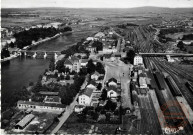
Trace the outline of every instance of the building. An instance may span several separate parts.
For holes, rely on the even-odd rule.
[[[90,84],[85,87],[91,89],[95,90],[96,88],[96,86],[92,84]]]
[[[50,103],[61,104],[61,98],[57,96],[46,96],[43,102],[46,103]]]
[[[87,56],[87,54],[85,53],[76,53],[73,55],[77,57],[80,56],[82,58],[86,58]]]
[[[166,55],[166,57],[169,63],[170,62],[174,62],[176,61],[172,58],[171,57],[170,55]]]
[[[97,38],[104,38],[105,36],[105,34],[101,32],[98,32],[97,35],[96,33],[94,37]]]
[[[15,125],[15,129],[23,129],[36,117],[32,114],[29,114],[27,115],[20,121]]]
[[[32,110],[36,111],[51,112],[57,112],[59,113],[65,110],[66,106],[62,104],[49,103],[39,102],[25,101],[19,100],[17,103],[17,107],[22,110],[25,109],[31,108]]]
[[[119,96],[117,88],[113,86],[109,86],[107,89],[107,97],[110,98],[117,98],[118,94]]]
[[[74,111],[78,113],[82,112],[84,110],[85,106],[83,105],[77,105],[74,107]]]
[[[111,78],[108,80],[108,84],[109,82],[113,82],[117,83],[118,82],[117,79],[113,78]]]
[[[80,95],[78,99],[79,99],[79,105],[90,106],[91,105],[92,97],[93,89],[87,88],[85,89],[84,89],[82,93]]]
[[[146,76],[144,74],[140,74],[139,77],[139,84],[140,88],[147,88]]]
[[[85,50],[91,51],[89,52],[94,53],[96,51],[96,47],[89,46],[85,48],[87,49]]]
[[[134,57],[134,65],[143,65],[143,60],[142,56],[138,55]]]
[[[80,62],[80,66],[82,67],[86,67],[87,63],[88,63],[88,59],[81,59]]]
[[[89,41],[93,41],[94,39],[94,37],[87,37],[87,39],[85,40]]]
[[[40,91],[39,94],[43,96],[58,96],[59,92],[54,92],[44,91]]]
[[[100,76],[100,74],[96,71],[91,75],[91,79],[95,80],[99,80],[98,79]]]
[[[72,73],[72,71],[79,72],[80,70],[80,66],[79,59],[77,57],[73,56],[71,57],[70,57],[64,62],[64,66],[69,68]]]

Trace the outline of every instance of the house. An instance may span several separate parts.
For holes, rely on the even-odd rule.
[[[110,86],[114,86],[117,87],[117,83],[113,81],[111,81],[107,84]]]
[[[61,104],[61,98],[57,96],[46,96],[43,102],[46,103],[50,103]]]
[[[91,79],[98,80],[98,79],[100,75],[96,70],[91,76]]]
[[[113,86],[109,86],[107,89],[107,97],[112,98],[117,98],[118,94],[118,92],[117,88]]]
[[[90,88],[94,90],[96,90],[96,87],[97,83],[93,80],[91,80],[86,87],[86,88]]]
[[[109,53],[111,54],[104,54],[103,57],[103,61],[111,61],[111,55],[113,54]]]
[[[105,106],[107,102],[107,100],[103,101],[105,100],[100,100],[98,104],[100,106]]]
[[[67,59],[66,60],[64,63],[64,66],[69,68],[71,72],[73,71],[78,72],[79,72],[80,68],[80,66],[79,59],[77,57],[73,56],[71,57],[70,57]]]
[[[94,53],[96,51],[96,47],[92,47],[91,45],[87,47],[86,46],[86,50],[91,51],[89,52]]]
[[[97,38],[104,38],[105,36],[105,34],[101,32],[98,32],[97,35],[96,33],[94,37]]]
[[[17,103],[17,107],[22,110],[25,109],[31,108],[31,109],[35,111],[50,112],[60,113],[65,110],[66,106],[62,104],[48,103],[41,102],[25,101],[19,100]]]
[[[59,92],[54,92],[44,91],[40,91],[39,94],[45,96],[58,96]]]
[[[87,37],[87,39],[85,40],[89,41],[93,41],[95,39],[92,37]]]
[[[82,93],[80,95],[78,99],[79,99],[78,102],[79,100],[79,105],[90,106],[91,105],[91,101],[92,97],[93,89],[87,88],[85,89],[84,89]]]
[[[82,112],[84,110],[85,106],[81,105],[77,105],[74,107],[74,111],[78,113]]]
[[[170,62],[174,62],[176,61],[172,58],[171,57],[170,55],[166,55],[166,57],[169,63]]]
[[[111,78],[108,80],[108,84],[109,82],[113,82],[117,83],[117,79],[113,78]]]
[[[74,56],[78,57],[79,55],[82,59],[83,58],[87,57],[87,54],[85,53],[75,53]]]
[[[138,55],[134,57],[134,65],[141,65],[139,64],[143,65],[143,60],[142,56]]]
[[[92,84],[90,84],[85,87],[88,88],[95,90],[96,88],[96,86]]]
[[[29,114],[27,115],[20,121],[15,125],[15,129],[23,129],[36,117],[32,114]]]
[[[86,67],[87,63],[88,63],[88,59],[81,59],[80,62],[80,66],[82,67]]]
[[[147,88],[146,76],[145,75],[141,73],[139,76],[139,84],[140,88]]]

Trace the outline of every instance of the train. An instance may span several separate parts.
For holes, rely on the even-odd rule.
[[[189,83],[191,82],[186,82],[185,84],[188,89],[189,89],[192,94],[193,94],[193,88],[192,84]]]
[[[172,96],[182,96],[182,94],[179,88],[171,76],[167,76],[165,80],[166,80],[166,82],[168,85],[170,89],[172,94],[174,95]]]
[[[165,90],[167,88],[166,83],[164,79],[164,76],[159,72],[155,72],[154,75],[157,85],[160,91],[161,90]]]

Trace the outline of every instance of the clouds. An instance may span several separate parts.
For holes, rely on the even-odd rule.
[[[89,8],[128,8],[135,7],[148,6],[167,7],[193,7],[193,0],[1,0],[1,3],[3,8],[7,8],[30,7],[61,7],[80,8],[84,8],[82,7]]]

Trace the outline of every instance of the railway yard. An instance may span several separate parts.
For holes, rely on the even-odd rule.
[[[134,127],[137,133],[158,134],[162,133],[164,127],[170,126],[170,128],[181,128],[175,126],[182,122],[186,124],[182,125],[183,129],[176,133],[181,134],[192,134],[193,130],[192,126],[193,122],[192,120],[193,114],[193,88],[192,83],[193,85],[193,80],[192,73],[188,72],[184,69],[169,62],[165,58],[165,56],[159,57],[161,56],[154,56],[154,57],[146,55],[142,55],[145,68],[144,72],[150,81],[150,87],[146,90],[146,94],[141,96],[137,90],[138,96],[138,102],[141,114],[141,118],[134,122]],[[123,35],[125,39],[131,41],[136,52],[149,53],[165,52],[166,46],[158,41],[155,33],[157,29],[150,26],[148,27],[139,26],[139,27],[135,26],[131,26],[125,31]],[[164,118],[163,123],[160,123],[160,111]],[[163,109],[163,106],[171,106],[166,109]],[[177,115],[173,115],[174,112]]]

